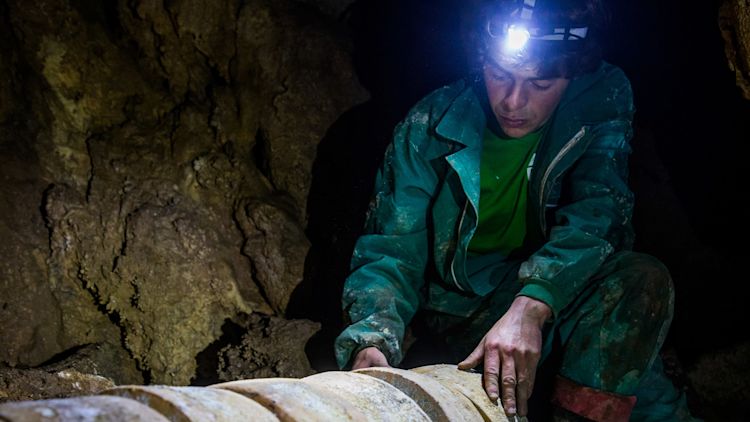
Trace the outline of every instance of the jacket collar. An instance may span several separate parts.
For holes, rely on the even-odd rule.
[[[603,119],[596,111],[606,112],[608,107],[596,107],[591,104],[580,104],[580,101],[587,97],[599,102],[605,99],[605,93],[599,93],[599,95],[587,96],[584,94],[600,86],[599,82],[606,78],[607,74],[614,68],[605,62],[601,62],[603,63],[593,72],[572,79],[558,107],[558,110],[563,110],[574,104],[574,108],[579,109],[586,109],[590,116],[586,119],[582,116],[575,114],[565,116],[579,121]]]
[[[480,102],[475,93],[472,84],[464,81],[464,86],[459,94],[452,102],[450,107],[440,119],[435,127],[436,133],[445,138],[462,144],[468,147],[480,147],[486,124],[486,117]]]

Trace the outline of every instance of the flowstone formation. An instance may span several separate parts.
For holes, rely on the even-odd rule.
[[[745,98],[750,100],[750,3],[745,0],[725,0],[721,6],[719,20],[720,29],[725,42],[725,50],[730,68],[735,72],[737,84],[742,91]]]
[[[223,324],[255,314],[283,318],[291,294],[302,279],[309,242],[304,234],[306,201],[317,144],[341,114],[367,98],[352,69],[347,37],[325,10],[342,11],[344,2],[324,2],[325,7],[289,0],[160,1],[156,0],[115,1],[61,0],[34,2],[0,1],[0,239],[0,366],[19,369],[53,364],[86,345],[96,345],[112,353],[95,354],[97,373],[121,383],[189,384],[197,371],[196,356],[220,338]],[[301,322],[295,330],[277,330],[278,335],[292,332],[300,350],[319,325]],[[291,341],[265,337],[267,343]]]

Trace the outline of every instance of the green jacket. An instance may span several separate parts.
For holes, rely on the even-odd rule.
[[[351,264],[352,272],[345,282],[342,303],[352,322],[335,341],[337,362],[342,368],[348,366],[354,353],[368,346],[377,346],[394,366],[402,360],[401,344],[406,326],[420,307],[466,316],[482,299],[472,291],[465,269],[467,246],[477,226],[482,140],[487,121],[480,97],[470,82],[460,81],[432,93],[417,104],[397,127],[379,172],[364,234],[357,240]],[[572,80],[540,141],[529,181],[527,240],[518,277],[523,286],[520,294],[538,299],[549,305],[555,315],[573,301],[607,257],[615,251],[632,247],[631,221],[633,197],[627,185],[627,162],[634,109],[629,81],[620,69],[605,63],[595,72]]]

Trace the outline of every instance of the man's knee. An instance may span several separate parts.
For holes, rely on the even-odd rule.
[[[609,284],[607,290],[620,298],[610,298],[622,302],[620,306],[624,305],[634,310],[640,310],[645,318],[653,321],[666,320],[671,320],[673,309],[674,294],[672,280],[668,270],[659,260],[649,255],[628,251],[618,253],[612,256],[602,268],[607,274],[602,274],[605,284]]]

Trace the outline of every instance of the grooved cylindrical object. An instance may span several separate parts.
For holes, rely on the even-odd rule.
[[[256,402],[232,391],[217,389],[197,387],[136,386],[123,386],[107,390],[102,393],[124,397],[143,403],[175,422],[202,422],[206,421],[221,422],[234,422],[248,420],[263,422],[278,422],[279,420],[274,414]]]
[[[268,422],[379,421],[450,422],[489,421],[508,422],[502,408],[488,399],[482,386],[481,373],[459,371],[455,365],[432,365],[409,370],[390,368],[369,368],[351,372],[336,371],[319,373],[302,379],[275,378],[235,381],[204,387],[122,386],[103,391],[100,395],[65,399],[31,401],[0,404],[0,422],[63,422],[67,421],[152,422],[234,422],[251,421]]]
[[[364,374],[349,372],[325,372],[303,378],[303,381],[326,388],[343,399],[352,404],[365,415],[366,419],[372,421],[412,421],[416,422],[429,421],[430,419],[414,400],[396,388],[381,380]]]
[[[113,396],[86,396],[72,398],[8,403],[0,405],[0,420],[14,422],[66,422],[70,421],[83,422],[98,422],[102,421],[113,422],[168,422],[167,418],[144,404],[125,398]]]
[[[374,377],[386,382],[395,387],[414,400],[430,418],[433,421],[445,422],[450,421],[473,421],[482,420],[482,415],[472,402],[462,394],[450,389],[431,377],[417,374],[411,371],[393,368],[368,368],[354,371],[360,373]]]
[[[254,379],[229,382],[211,386],[211,388],[226,389],[243,395],[259,403],[272,412],[283,422],[304,421],[318,421],[322,422],[335,421],[361,421],[367,418],[354,406],[326,389],[297,379],[281,378],[270,378],[268,379]]]
[[[412,369],[413,372],[431,377],[446,386],[466,396],[479,410],[485,420],[492,421],[507,422],[508,420],[503,409],[499,404],[495,404],[490,401],[482,385],[482,376],[480,373],[457,370],[455,365],[440,364],[420,367]]]

